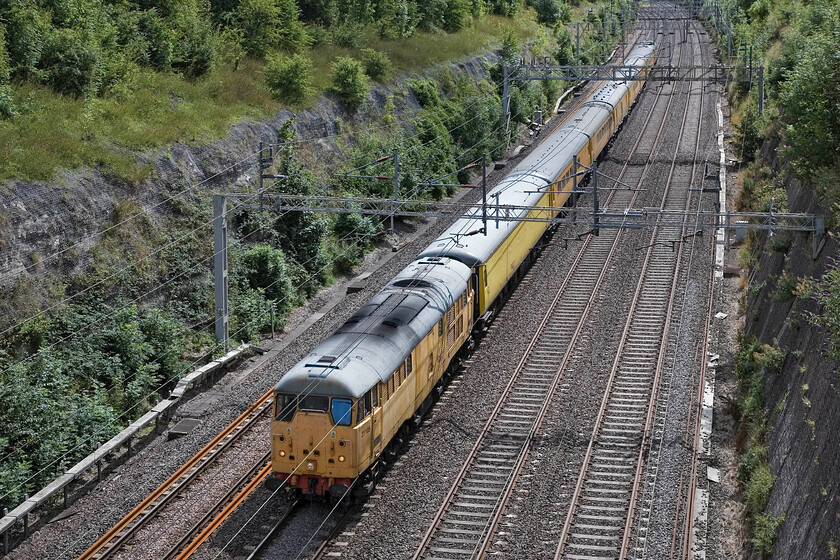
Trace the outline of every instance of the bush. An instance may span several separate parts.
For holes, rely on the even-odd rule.
[[[425,78],[419,78],[408,81],[408,85],[414,93],[423,108],[433,108],[439,106],[440,102],[440,98],[436,84],[433,80]]]
[[[86,40],[83,35],[71,29],[57,29],[48,38],[38,67],[44,72],[44,81],[50,85],[56,92],[77,97],[81,97],[90,92],[95,92],[96,69],[100,58],[100,53],[97,47]]]
[[[354,59],[346,57],[339,57],[332,66],[333,76],[333,89],[339,95],[340,99],[346,103],[352,108],[356,108],[362,104],[366,98],[368,87],[368,79],[364,74],[362,66],[360,62]]]
[[[34,3],[26,0],[12,0],[7,3],[0,3],[0,19],[5,24],[6,38],[12,73],[19,77],[25,78],[38,77],[38,63],[41,57],[45,41],[50,34],[50,17]]]
[[[335,235],[339,240],[339,245],[345,245],[348,243],[352,243],[361,248],[368,248],[372,243],[373,237],[379,230],[378,224],[373,217],[361,214],[340,214],[333,225],[333,231]]]
[[[250,54],[262,58],[271,48],[280,48],[292,53],[299,52],[309,44],[309,38],[302,24],[298,18],[298,8],[293,0],[241,0],[234,13],[233,18],[237,26],[243,31],[243,45]]]
[[[312,66],[311,62],[307,57],[298,54],[289,58],[279,55],[269,56],[265,70],[265,78],[268,88],[276,98],[294,103],[299,103],[313,91],[310,86]]]
[[[282,250],[263,244],[257,244],[243,250],[239,257],[240,264],[235,274],[245,280],[247,289],[262,289],[267,299],[276,302],[278,312],[283,313],[292,309],[299,301],[297,292],[291,281],[285,256]]]
[[[364,27],[358,24],[350,22],[346,22],[333,28],[331,32],[332,42],[337,46],[350,49],[359,49],[362,45],[363,33]]]
[[[772,553],[778,527],[784,522],[785,518],[784,514],[777,518],[770,514],[764,514],[757,517],[752,528],[753,535],[751,541],[756,550],[760,553],[762,558]]]
[[[545,25],[553,25],[560,21],[561,17],[561,2],[558,0],[534,0],[533,6],[537,14],[538,22]]]
[[[364,67],[364,71],[366,75],[375,80],[380,80],[385,78],[391,71],[391,61],[385,53],[371,49],[362,49],[362,63]]]

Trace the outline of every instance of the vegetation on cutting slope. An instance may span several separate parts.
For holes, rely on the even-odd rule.
[[[765,65],[766,90],[765,113],[759,117],[757,110],[757,87],[734,86],[732,92],[738,111],[735,117],[743,159],[752,162],[761,143],[769,139],[781,139],[783,143],[782,156],[788,161],[799,178],[813,184],[823,206],[833,210],[840,199],[840,90],[837,86],[840,81],[840,9],[836,3],[828,0],[805,2],[796,0],[720,0],[723,19],[715,15],[714,3],[708,1],[704,6],[709,18],[720,32],[721,52],[727,53],[729,35],[724,21],[731,21],[732,53],[741,65],[748,48],[752,48],[753,65]]]

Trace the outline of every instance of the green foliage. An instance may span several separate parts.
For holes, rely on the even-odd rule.
[[[333,80],[333,90],[338,94],[339,98],[352,108],[357,108],[363,103],[367,96],[368,86],[368,79],[365,75],[362,66],[360,62],[354,59],[346,57],[339,57],[332,66]]]
[[[4,427],[0,450],[0,506],[13,507],[19,503],[24,492],[32,493],[108,439],[158,400],[158,392],[170,387],[187,370],[182,355],[188,346],[185,328],[170,315],[159,310],[145,311],[132,305],[112,306],[90,301],[74,303],[51,321],[42,320],[22,326],[12,338],[3,341],[3,355],[7,356],[0,378],[0,397],[4,404],[0,412],[0,422]]]
[[[312,92],[311,79],[312,66],[310,60],[302,55],[295,55],[291,57],[285,57],[281,55],[269,55],[265,71],[265,77],[268,88],[276,98],[294,103],[300,103]]]
[[[808,297],[816,301],[820,306],[819,312],[806,314],[811,324],[821,329],[825,338],[824,343],[824,349],[829,357],[840,362],[840,260],[832,258],[827,266],[825,271],[821,277],[813,282],[800,284],[799,291],[803,297]]]
[[[375,80],[381,80],[386,78],[392,70],[392,65],[386,53],[372,49],[362,49],[362,63],[364,67],[364,71],[366,75]]]
[[[69,95],[80,97],[96,89],[96,72],[100,54],[97,48],[88,37],[71,29],[57,29],[47,37],[39,65],[43,73],[43,79],[57,92]]]
[[[532,4],[537,14],[539,22],[546,25],[553,25],[561,21],[561,17],[570,17],[569,13],[561,13],[561,6],[568,6],[559,0],[534,0]]]
[[[738,479],[743,485],[743,496],[746,507],[747,521],[750,526],[753,543],[762,554],[770,551],[762,548],[767,543],[772,549],[772,537],[768,540],[768,522],[772,517],[764,514],[775,478],[770,471],[768,463],[769,447],[767,443],[768,424],[764,404],[764,369],[773,370],[781,365],[785,355],[773,346],[760,344],[754,339],[742,341],[737,358],[735,371],[739,387],[739,395],[737,403],[740,410],[741,429],[746,435],[745,448],[739,464]],[[785,405],[786,395],[777,404],[773,412],[774,419]]]
[[[440,103],[440,96],[438,92],[437,85],[433,80],[426,78],[417,78],[409,81],[408,84],[423,108],[430,108],[437,107]]]
[[[771,514],[762,514],[757,517],[753,526],[751,542],[759,554],[763,558],[772,553],[778,527],[784,522],[785,518],[784,512],[781,516],[775,517]]]
[[[786,357],[786,353],[778,347],[775,340],[773,345],[765,344],[761,345],[754,350],[753,358],[757,364],[763,367],[768,371],[772,373],[780,373]]]
[[[784,118],[787,125],[783,135],[789,147],[788,155],[795,169],[806,179],[814,179],[817,170],[826,167],[840,167],[840,96],[840,92],[834,85],[840,81],[840,16],[836,8],[827,10],[820,30],[809,39],[800,53],[788,79],[781,87],[780,102],[785,107]]]
[[[363,33],[364,27],[358,23],[350,21],[334,26],[331,30],[331,34],[332,42],[337,46],[349,49],[357,49],[361,48],[363,37]]]
[[[783,302],[789,301],[795,298],[799,280],[796,275],[789,273],[785,273],[777,278],[775,289],[771,296],[772,301]]]
[[[278,48],[293,53],[299,52],[309,44],[309,38],[303,25],[298,18],[298,8],[293,0],[241,0],[233,14],[235,25],[242,30],[243,46],[247,52],[257,57],[264,57],[270,49]]]

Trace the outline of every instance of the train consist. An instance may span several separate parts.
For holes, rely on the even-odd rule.
[[[475,335],[483,331],[538,251],[550,225],[548,221],[488,221],[486,231],[481,219],[461,218],[353,316],[280,379],[275,389],[274,417],[270,427],[272,472],[268,485],[311,496],[339,498],[350,492],[359,497],[370,492],[386,461],[393,458],[402,441],[416,426],[464,355],[470,351]],[[584,166],[590,166],[622,123],[644,82],[627,80],[605,82],[488,194],[494,205],[523,208],[516,217],[551,217],[553,209],[564,205],[572,190],[573,156]],[[653,43],[638,44],[623,63],[637,74],[653,63]]]

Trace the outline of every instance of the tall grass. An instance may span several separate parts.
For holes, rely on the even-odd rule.
[[[0,120],[0,180],[15,178],[25,180],[49,179],[58,168],[99,167],[116,176],[129,179],[141,178],[151,171],[137,164],[136,152],[166,146],[175,142],[206,143],[223,137],[229,127],[244,118],[258,119],[275,112],[283,106],[272,98],[263,80],[264,62],[245,58],[236,69],[230,64],[221,65],[199,79],[188,80],[174,73],[142,70],[118,93],[108,97],[89,99],[76,99],[56,94],[44,87],[30,83],[13,84],[14,96],[20,115],[11,121]],[[418,33],[405,40],[387,41],[378,38],[373,31],[367,32],[362,47],[369,47],[387,53],[397,72],[416,71],[432,65],[482,52],[499,42],[504,28],[511,28],[522,40],[536,31],[529,11],[518,20],[486,15],[471,28],[449,35]],[[313,63],[313,93],[297,109],[311,105],[331,85],[331,64],[339,56],[361,57],[361,51],[322,43],[308,53]]]

